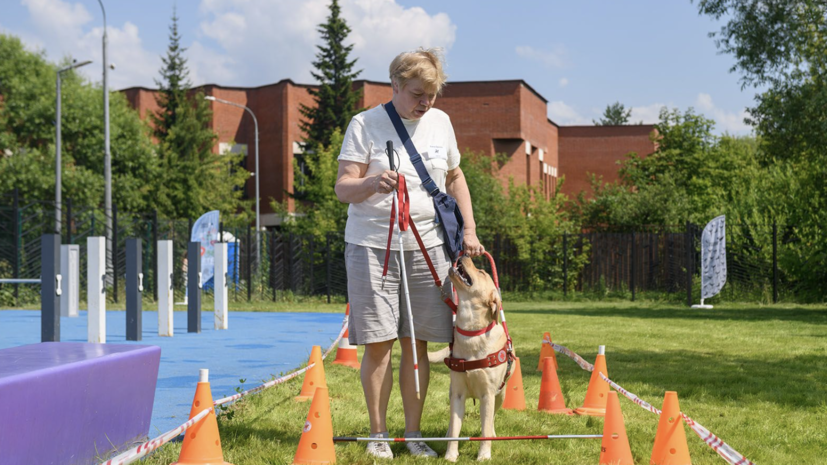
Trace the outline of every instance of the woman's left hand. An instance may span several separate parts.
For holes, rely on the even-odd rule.
[[[485,251],[476,234],[475,231],[465,231],[464,236],[464,253],[470,257],[476,257],[482,255]]]

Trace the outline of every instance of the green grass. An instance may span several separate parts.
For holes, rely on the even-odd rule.
[[[506,299],[506,314],[522,367],[527,411],[499,411],[496,418],[497,435],[601,434],[602,418],[556,416],[535,411],[541,382],[536,370],[543,331],[549,331],[554,341],[593,361],[598,345],[605,345],[610,378],[660,409],[665,390],[677,390],[682,410],[757,464],[796,464],[823,463],[827,440],[824,425],[827,421],[827,372],[824,361],[827,356],[827,309],[823,306],[782,306],[726,305],[704,311],[657,303],[511,303]],[[237,402],[218,418],[225,460],[237,465],[291,463],[309,407],[292,401],[301,387],[300,378]],[[600,446],[599,440],[494,442],[491,464],[597,464]],[[357,371],[326,362],[325,367],[331,401],[334,435],[365,436],[368,432],[368,421]],[[622,397],[621,405],[635,463],[648,464],[659,418]],[[444,436],[448,422],[448,369],[442,365],[434,367],[423,423],[424,436]],[[569,408],[583,404],[590,375],[566,357],[558,354],[560,383]],[[695,465],[726,463],[686,427],[688,447]],[[337,463],[372,464],[362,444],[336,445]],[[401,436],[404,428],[400,396],[395,386],[388,413],[390,436]],[[144,464],[169,464],[177,459],[181,443],[172,443],[153,453]],[[480,436],[478,405],[469,402],[461,435]],[[412,459],[401,443],[391,446],[397,456],[392,463],[426,463],[426,459]],[[460,443],[460,464],[475,460],[478,443]],[[442,455],[447,444],[437,442],[431,446]],[[258,385],[258,380],[246,380],[245,389]],[[341,312],[341,303],[329,307]],[[398,366],[398,347],[394,364]]]

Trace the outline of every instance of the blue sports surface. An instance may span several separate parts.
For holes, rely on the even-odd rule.
[[[142,342],[125,341],[125,311],[107,311],[106,318],[108,343],[155,345],[161,347],[161,358],[149,436],[154,437],[185,422],[188,418],[200,368],[208,368],[211,387],[214,399],[236,394],[235,387],[249,389],[298,367],[307,361],[313,345],[320,345],[323,351],[330,345],[339,333],[344,316],[344,308],[342,313],[296,313],[230,312],[228,319],[229,330],[214,330],[214,313],[202,312],[202,333],[187,333],[187,312],[174,312],[174,337],[158,337],[158,314],[154,311],[144,311],[142,317]],[[40,311],[20,310],[0,310],[0,349],[40,342]],[[85,311],[81,311],[79,317],[61,317],[61,342],[87,342],[87,320]],[[301,379],[295,382],[297,394],[301,387]]]

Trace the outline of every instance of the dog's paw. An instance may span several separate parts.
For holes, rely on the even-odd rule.
[[[458,452],[446,452],[445,457],[444,455],[445,460],[449,461],[450,462],[456,462],[458,459]]]
[[[480,451],[477,457],[477,461],[481,461],[490,460],[491,458],[491,454],[490,450],[485,452],[481,451]]]

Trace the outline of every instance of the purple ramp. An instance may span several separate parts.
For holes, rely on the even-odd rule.
[[[0,350],[0,460],[4,464],[65,464],[72,465],[96,463],[96,458],[103,458],[112,450],[145,439],[149,431],[161,351],[158,346],[46,342]]]

